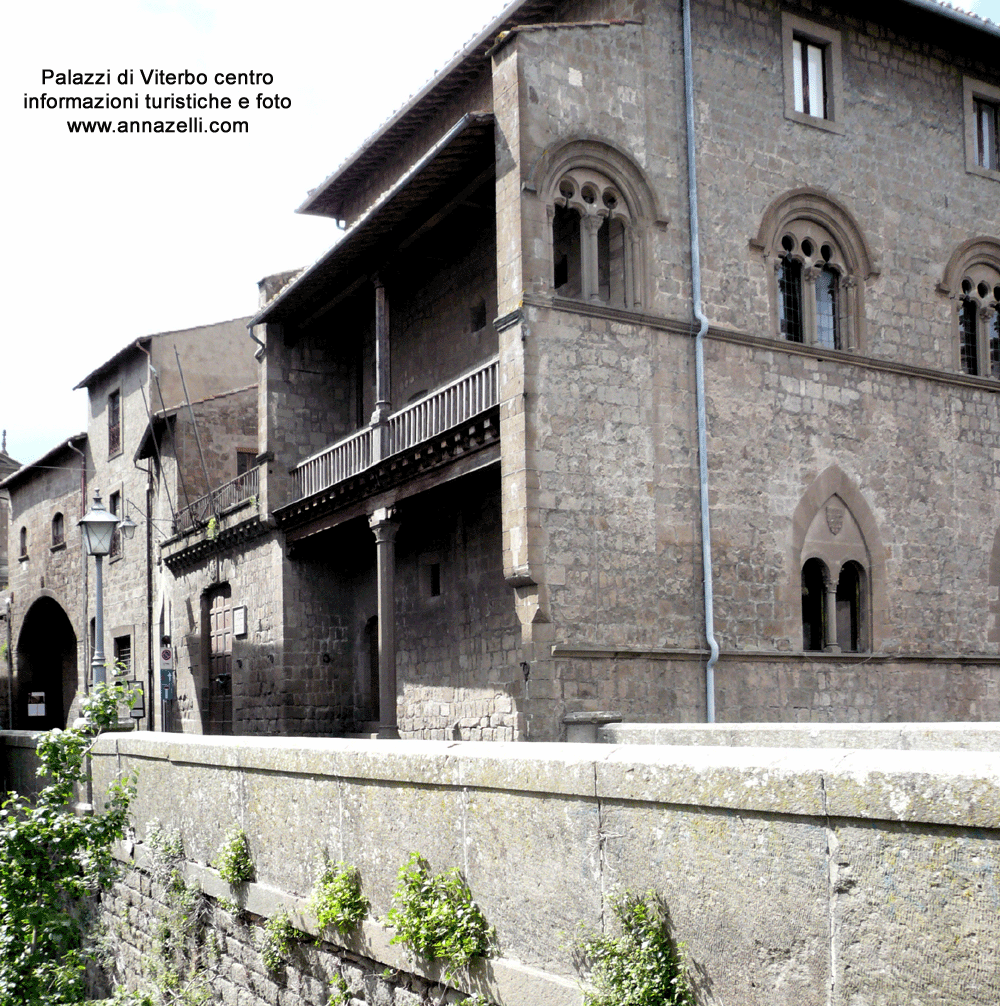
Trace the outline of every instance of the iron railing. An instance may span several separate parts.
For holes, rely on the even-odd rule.
[[[179,511],[176,518],[177,529],[182,529],[203,524],[215,513],[220,513],[258,495],[259,491],[259,468],[255,467],[197,499]]]
[[[498,358],[493,359],[442,387],[432,391],[389,416],[387,436],[387,456],[409,449],[494,407],[498,401]],[[378,460],[373,449],[375,429],[369,426],[334,444],[300,463],[294,470],[300,499],[319,492],[366,469]]]

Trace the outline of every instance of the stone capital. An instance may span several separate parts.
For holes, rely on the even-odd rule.
[[[378,508],[369,517],[369,524],[375,535],[377,543],[393,542],[400,525],[398,521],[394,521],[395,512],[393,508]]]

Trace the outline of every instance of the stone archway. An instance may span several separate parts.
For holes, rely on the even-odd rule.
[[[77,650],[77,636],[62,606],[54,598],[43,596],[35,601],[28,610],[22,622],[16,648],[16,667],[14,724],[17,729],[45,730],[55,727],[65,728],[67,716],[75,698],[78,686]],[[40,694],[44,696],[42,704],[32,700]],[[39,716],[39,705],[44,705],[44,712]]]

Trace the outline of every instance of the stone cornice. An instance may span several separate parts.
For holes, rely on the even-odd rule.
[[[1000,384],[997,380],[944,371],[845,351],[838,351],[755,335],[737,330],[710,326],[706,337],[711,340],[725,342],[793,356],[805,357],[912,378],[916,378],[952,386],[963,387],[1000,394]],[[616,309],[563,298],[524,293],[523,305],[645,327],[694,338],[697,326],[688,321],[650,314]]]
[[[719,662],[758,662],[838,664],[880,664],[899,663],[1000,665],[1000,653],[942,653],[924,654],[909,652],[893,652],[859,653],[851,652],[831,653],[815,651],[720,650]],[[556,643],[551,646],[551,655],[555,658],[680,661],[698,661],[708,658],[708,649],[679,647],[650,648],[584,643]]]

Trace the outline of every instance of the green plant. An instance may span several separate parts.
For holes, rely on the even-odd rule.
[[[227,833],[216,857],[216,866],[222,879],[233,887],[237,887],[254,879],[255,871],[246,834],[242,829],[234,828]]]
[[[86,959],[91,955],[85,944],[91,926],[86,904],[92,895],[109,887],[115,876],[112,844],[124,836],[129,806],[135,791],[134,776],[112,782],[101,812],[85,815],[74,813],[74,786],[85,787],[90,779],[88,756],[99,733],[117,724],[119,703],[131,702],[131,694],[124,685],[98,685],[82,704],[80,720],[66,730],[54,729],[38,736],[39,775],[50,779],[33,803],[14,792],[0,806],[0,1005],[27,1003],[76,1003],[84,1001]]]
[[[330,979],[329,984],[330,988],[327,1001],[327,1006],[349,1006],[352,998],[349,985],[342,975],[334,974]]]
[[[356,868],[348,866],[344,862],[335,863],[325,860],[319,877],[306,904],[309,911],[315,916],[321,930],[331,926],[345,934],[354,929],[369,911],[369,901],[361,894],[360,875]]]
[[[269,971],[274,972],[279,970],[294,944],[303,934],[293,926],[286,911],[281,910],[269,919],[262,928],[259,951],[262,961]]]
[[[207,539],[211,541],[217,538],[219,531],[219,521],[216,516],[212,516],[207,522],[206,535]]]
[[[584,958],[594,990],[585,994],[585,1006],[696,1006],[686,977],[683,954],[671,937],[669,913],[661,897],[651,890],[642,895],[627,891],[611,901],[612,912],[621,930],[621,935],[583,934],[577,942],[577,949]]]
[[[403,944],[420,956],[446,962],[445,978],[451,980],[460,968],[466,967],[473,957],[491,957],[496,935],[472,897],[467,884],[456,868],[431,877],[427,862],[417,853],[412,853],[400,871],[387,921],[396,931],[390,942]]]

